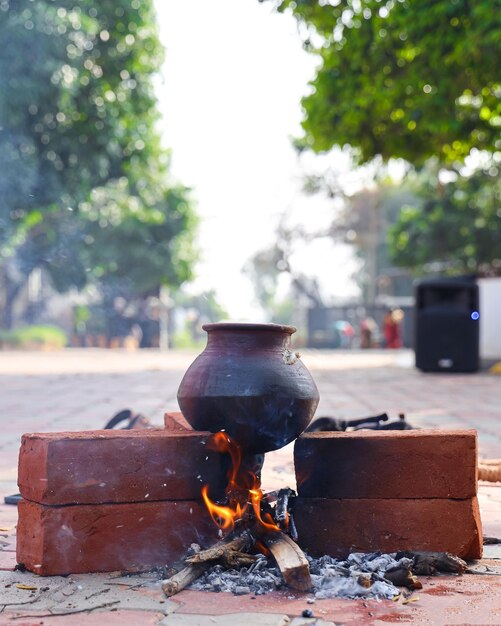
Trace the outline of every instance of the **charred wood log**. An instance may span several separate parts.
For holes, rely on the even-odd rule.
[[[298,541],[298,535],[293,516],[290,510],[290,502],[292,498],[296,497],[296,492],[290,488],[279,489],[276,498],[276,504],[274,512],[274,519],[280,529],[288,534],[294,541]]]
[[[172,576],[162,582],[162,589],[167,597],[171,597],[184,589],[198,578],[212,565],[208,560],[206,563],[192,564],[188,565]]]
[[[446,572],[463,574],[467,568],[467,563],[462,559],[452,554],[444,552],[429,552],[401,551],[396,554],[396,560],[405,557],[413,560],[413,564],[411,568],[413,574],[422,575],[433,575],[437,572]]]
[[[254,543],[254,539],[249,531],[245,531],[233,539],[226,539],[205,550],[200,551],[186,558],[186,562],[193,565],[208,562],[212,565],[216,561],[223,563],[228,567],[233,567],[239,564],[243,564],[242,561],[246,561],[246,564],[250,564],[254,561],[256,557],[247,553],[252,547]]]
[[[414,574],[410,568],[400,566],[388,569],[384,574],[384,578],[396,586],[401,587],[406,587],[411,590],[422,589],[422,584]]]
[[[240,565],[247,565],[251,564],[255,561],[256,557],[242,551],[252,548],[254,541],[249,531],[243,531],[239,536],[219,542],[207,549],[195,553],[185,559],[187,565],[178,572],[162,582],[162,588],[166,596],[170,597],[178,593],[187,587],[199,577],[216,562],[220,563],[225,567],[234,567]]]
[[[295,491],[290,488],[279,489],[277,495],[277,499],[274,514],[276,524],[284,531],[288,530],[290,516],[289,509],[289,499],[296,495]]]

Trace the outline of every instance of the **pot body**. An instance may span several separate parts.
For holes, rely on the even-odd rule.
[[[256,454],[283,447],[302,433],[311,421],[319,401],[318,390],[309,372],[301,361],[291,350],[291,334],[297,330],[293,327],[274,324],[219,323],[203,325],[208,334],[208,342],[206,348],[195,360],[185,373],[178,391],[178,400],[181,411],[194,429],[216,432],[223,429],[234,438],[245,452]]]

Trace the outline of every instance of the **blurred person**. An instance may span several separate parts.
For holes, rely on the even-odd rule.
[[[351,348],[351,346],[355,333],[353,326],[349,322],[345,320],[340,320],[335,322],[335,328],[339,335],[339,348]]]
[[[377,336],[378,330],[377,325],[375,321],[372,317],[366,317],[361,320],[360,326],[360,347],[363,349],[369,349],[375,347],[377,344]]]
[[[397,349],[402,347],[402,342],[401,337],[400,326],[404,316],[402,309],[388,309],[384,316],[383,325],[383,333],[385,344],[385,348],[390,349]]]

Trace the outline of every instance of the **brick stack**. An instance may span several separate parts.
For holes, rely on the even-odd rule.
[[[201,487],[208,482],[212,498],[222,494],[226,483],[225,470],[220,455],[207,449],[206,445],[209,434],[179,429],[129,431],[111,430],[68,433],[26,434],[22,439],[19,462],[19,487],[24,500],[19,503],[19,519],[17,535],[17,560],[33,572],[43,575],[56,575],[102,571],[139,571],[172,562],[181,557],[192,542],[208,544],[216,540],[217,531],[200,497]]]
[[[140,571],[167,564],[181,558],[193,541],[207,546],[217,540],[217,530],[199,496],[203,485],[209,484],[211,498],[222,496],[226,483],[227,458],[207,448],[208,433],[194,432],[179,412],[165,415],[165,429],[123,431],[107,430],[70,433],[24,434],[19,457],[19,488],[24,499],[18,504],[17,561],[41,576],[104,571]],[[479,558],[483,549],[477,495],[477,440],[475,431],[359,431],[348,433],[306,433],[296,441],[294,455],[299,498],[294,498],[294,515],[301,547],[311,554],[344,557],[353,552],[412,550],[448,551],[468,559]]]
[[[474,430],[448,431],[436,430],[392,431],[373,431],[366,430],[345,433],[321,432],[303,434],[295,443],[295,468],[299,497],[294,502],[294,515],[301,547],[316,556],[326,554],[344,558],[351,552],[414,550],[447,551],[467,559],[480,558],[482,553],[482,533],[477,497],[477,436]]]

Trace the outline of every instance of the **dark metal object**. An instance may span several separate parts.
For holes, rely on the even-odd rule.
[[[22,498],[21,494],[12,494],[14,495],[5,496],[4,499],[4,503],[6,504],[13,505],[17,505],[20,500],[22,500]]]
[[[352,420],[346,420],[329,417],[321,417],[312,422],[305,432],[313,432],[326,431],[341,432],[349,430],[359,430],[363,429],[382,430],[407,430],[415,428],[405,420],[405,415],[401,413],[398,420],[388,422],[389,416],[385,413],[365,418],[361,418]]]
[[[395,421],[389,422],[380,426],[379,429],[384,430],[404,430],[417,429],[405,420],[405,416],[402,412],[399,416],[399,420]]]
[[[147,418],[139,413],[135,413],[129,409],[124,409],[115,414],[105,425],[103,429],[113,429],[122,423],[126,424],[120,428],[126,430],[139,429],[143,429],[154,428]]]
[[[305,432],[332,431],[345,431],[349,428],[354,428],[366,424],[375,424],[379,425],[381,421],[386,421],[389,419],[387,414],[383,412],[383,414],[375,416],[350,420],[339,419],[330,417],[320,417],[310,424]]]
[[[178,403],[185,417],[195,430],[226,431],[240,446],[245,453],[261,453],[282,447],[297,437],[307,426],[311,420],[319,400],[318,390],[309,372],[301,361],[300,356],[291,350],[291,336],[295,331],[295,327],[273,324],[217,323],[202,326],[208,333],[208,345],[187,370],[178,390]]]
[[[487,536],[483,536],[483,545],[494,545],[501,544],[501,539],[499,538],[491,537]]]

